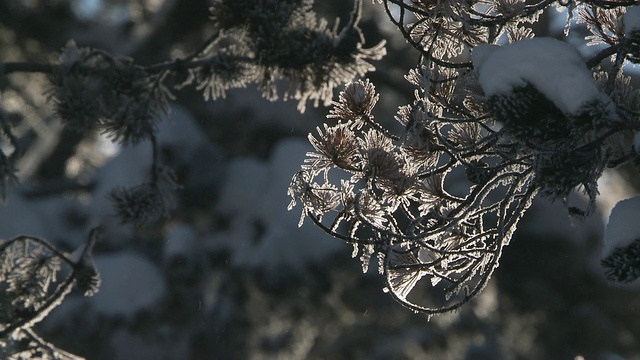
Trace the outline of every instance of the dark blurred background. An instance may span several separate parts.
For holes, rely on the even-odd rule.
[[[106,223],[108,231],[95,249],[96,262],[103,279],[101,291],[91,299],[74,293],[35,330],[54,345],[89,359],[629,359],[640,359],[640,286],[618,287],[606,283],[599,265],[603,225],[614,202],[637,192],[627,170],[606,173],[601,182],[600,213],[573,224],[562,205],[539,200],[526,214],[487,289],[459,311],[430,319],[406,310],[381,291],[384,283],[375,266],[363,275],[359,261],[350,257],[351,248],[308,224],[298,230],[299,207],[287,212],[287,184],[309,150],[306,135],[324,122],[329,109],[308,107],[304,114],[297,113],[295,102],[267,102],[254,87],[229,92],[227,98],[205,103],[201,93],[190,87],[177,92],[170,118],[159,127],[162,161],[174,169],[182,186],[176,212],[158,227],[136,229],[119,223],[104,195],[115,186],[133,186],[143,181],[152,160],[148,143],[124,149],[98,134],[83,136],[65,129],[52,114],[46,75],[15,74],[0,78],[0,100],[26,152],[18,166],[21,183],[0,210],[0,239],[25,234],[45,237],[69,252],[83,242],[90,227]],[[4,0],[0,2],[0,61],[55,62],[59,50],[72,38],[80,46],[98,47],[111,53],[129,56],[144,65],[169,60],[197,49],[213,30],[208,11],[211,0]],[[403,77],[418,62],[418,57],[386,18],[382,6],[365,0],[361,26],[370,47],[385,39],[388,54],[368,76],[382,95],[375,111],[376,119],[393,130],[399,129],[393,117],[398,107],[413,101],[413,90]],[[314,7],[320,17],[346,24],[353,5],[350,1],[321,0]],[[565,16],[552,9],[535,25],[539,32],[560,38]],[[578,27],[567,41],[578,43],[584,39],[584,32]]]

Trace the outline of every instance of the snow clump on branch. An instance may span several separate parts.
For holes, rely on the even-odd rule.
[[[475,70],[478,75],[479,82],[487,98],[497,95],[506,95],[511,93],[514,89],[531,84],[566,115],[579,115],[585,105],[597,101],[610,105],[611,101],[597,86],[583,59],[574,47],[567,43],[554,39],[545,37],[522,40],[505,46],[489,45],[480,45],[475,48],[472,55]]]

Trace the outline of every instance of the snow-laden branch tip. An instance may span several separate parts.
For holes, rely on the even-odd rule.
[[[503,46],[489,45],[480,45],[475,48],[472,55],[475,70],[478,75],[479,82],[487,98],[497,95],[510,95],[514,89],[524,87],[531,84],[548,99],[552,101],[565,115],[577,115],[585,104],[595,101],[610,103],[611,99],[605,94],[599,90],[583,59],[575,48],[569,44],[552,38],[542,38],[527,39]]]
[[[624,14],[623,21],[625,31],[625,35],[635,31],[640,31],[640,5],[636,5],[626,9],[626,13]]]
[[[637,219],[640,212],[640,195],[624,200],[617,203],[612,210],[607,224],[604,236],[604,246],[602,252],[602,257],[604,258],[612,254],[615,249],[627,247],[636,240],[640,238],[640,223]]]

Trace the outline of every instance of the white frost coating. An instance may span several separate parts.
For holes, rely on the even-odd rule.
[[[553,102],[561,111],[568,115],[578,115],[582,106],[591,101],[598,100],[608,103],[612,101],[603,93],[598,88],[578,51],[571,45],[556,39],[540,37],[542,38],[527,39],[500,47],[493,45],[480,45],[475,48],[472,55],[472,60],[482,88],[487,98],[499,94],[510,94],[514,88],[523,87],[530,83],[547,98]]]
[[[640,194],[636,196],[619,202],[615,205],[611,212],[604,236],[604,247],[602,253],[602,258],[608,257],[617,247],[625,247],[631,244],[635,240],[640,238],[640,221],[638,221],[640,214]]]
[[[635,30],[640,31],[640,5],[636,5],[631,7],[627,8],[625,15],[624,13],[623,21],[624,25],[625,33],[628,34]]]
[[[95,262],[102,280],[99,291],[91,300],[94,310],[100,314],[110,316],[119,316],[130,319],[138,312],[155,304],[163,297],[166,291],[165,285],[158,268],[146,259],[132,252],[124,252],[112,255],[95,256]]]

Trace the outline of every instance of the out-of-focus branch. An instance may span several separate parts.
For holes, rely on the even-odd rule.
[[[35,63],[13,62],[9,62],[5,63],[0,63],[0,76],[18,72],[29,73],[53,73],[55,66],[51,64]]]

